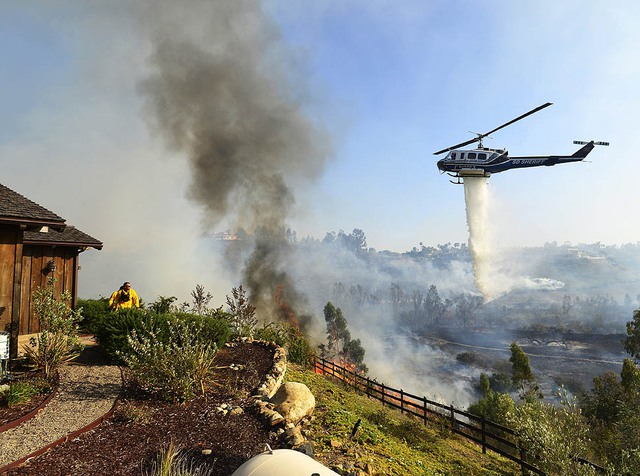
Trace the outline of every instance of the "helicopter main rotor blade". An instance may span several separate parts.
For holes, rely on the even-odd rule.
[[[503,128],[516,122],[547,107],[553,104],[549,102],[537,107],[526,113],[500,126],[486,133],[482,134],[482,137],[484,137]]]
[[[434,152],[434,155],[438,155],[451,150],[466,146],[475,142],[479,142],[485,137],[532,114],[533,114],[553,104],[553,103],[548,102],[531,110],[524,114],[503,124],[492,130],[488,132],[481,134],[477,134],[477,137],[452,146],[446,148],[436,152]]]
[[[438,155],[448,151],[462,147],[463,147],[472,143],[477,142],[481,139],[481,137],[477,137],[466,141],[459,144],[454,145],[436,152],[434,152],[434,155]]]

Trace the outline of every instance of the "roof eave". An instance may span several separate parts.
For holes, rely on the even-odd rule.
[[[70,247],[83,248],[93,248],[99,250],[103,249],[103,243],[99,242],[94,242],[90,243],[84,242],[60,241],[52,240],[27,240],[29,239],[23,241],[23,244],[27,245],[50,246]]]
[[[0,224],[18,225],[24,225],[28,227],[38,227],[47,226],[56,231],[62,232],[66,227],[65,221],[40,220],[25,218],[2,216],[0,219]]]

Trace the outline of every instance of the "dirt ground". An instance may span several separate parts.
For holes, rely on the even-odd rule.
[[[148,471],[160,453],[171,443],[181,450],[189,461],[195,465],[206,465],[213,475],[229,475],[249,458],[263,451],[268,443],[273,449],[281,447],[277,436],[264,427],[250,411],[250,396],[263,381],[273,362],[273,351],[262,346],[246,343],[236,347],[220,349],[217,356],[216,382],[205,395],[183,404],[162,402],[129,385],[125,385],[122,397],[113,416],[95,429],[57,447],[6,474],[10,475],[39,476],[106,474],[114,476],[138,476]],[[241,408],[235,412],[224,414],[219,410],[224,403],[231,409]],[[230,364],[243,364],[239,371],[229,368]],[[83,358],[100,358],[98,354]]]

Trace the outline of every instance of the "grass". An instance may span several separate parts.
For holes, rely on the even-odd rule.
[[[204,465],[195,465],[189,461],[188,456],[184,454],[171,442],[158,456],[156,460],[153,464],[150,473],[145,473],[145,476],[207,476],[211,473]]]
[[[305,383],[316,397],[316,407],[310,424],[305,427],[306,438],[313,442],[316,459],[340,474],[357,469],[373,474],[434,476],[443,475],[487,476],[494,475],[521,475],[520,467],[508,460],[492,453],[483,454],[480,447],[450,432],[445,421],[424,425],[422,421],[409,415],[403,415],[399,411],[385,407],[379,402],[360,394],[328,377],[317,375],[298,366],[289,364],[287,370],[287,380]],[[358,422],[360,422],[353,438],[351,437]]]
[[[4,404],[9,407],[29,402],[34,396],[51,391],[51,384],[44,379],[40,378],[36,378],[23,381],[18,381],[10,383],[8,388],[4,392],[0,393],[0,405]]]

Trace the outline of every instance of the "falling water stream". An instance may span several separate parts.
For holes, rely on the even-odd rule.
[[[469,230],[469,247],[471,252],[473,265],[473,273],[476,286],[486,300],[490,300],[495,297],[492,284],[490,267],[492,250],[488,220],[488,214],[489,196],[487,186],[487,177],[464,177],[464,186],[467,222]]]

